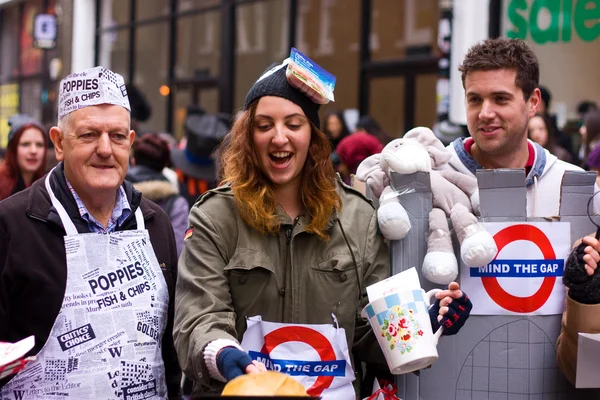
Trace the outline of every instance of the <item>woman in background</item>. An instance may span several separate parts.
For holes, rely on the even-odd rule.
[[[323,126],[323,132],[326,134],[330,141],[332,146],[332,152],[341,140],[350,134],[349,130],[344,120],[343,115],[341,111],[332,111],[327,114]]]
[[[529,120],[528,127],[528,138],[539,144],[553,154],[559,159],[566,162],[572,163],[572,155],[567,150],[556,143],[556,136],[548,117],[538,114]]]
[[[46,154],[48,143],[48,138],[45,128],[37,121],[28,115],[18,114],[9,118],[8,124],[10,128],[8,138],[8,142],[5,157],[0,166],[0,201],[28,187],[36,180],[43,176],[45,172],[46,160]]]
[[[580,133],[582,136],[582,147],[580,150],[580,156],[583,161],[583,165],[587,170],[589,167],[587,161],[590,153],[600,145],[600,110],[593,110],[584,115],[583,124],[580,129]]]

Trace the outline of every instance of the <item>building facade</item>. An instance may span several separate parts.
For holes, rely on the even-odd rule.
[[[444,82],[440,59],[440,46],[448,27],[439,23],[445,7],[454,5],[455,20],[449,36],[464,49],[483,37],[501,35],[522,38],[532,45],[541,60],[541,82],[553,92],[552,110],[566,126],[576,115],[576,103],[584,98],[600,102],[600,83],[595,77],[594,67],[600,54],[600,0],[568,0],[550,2],[534,0],[0,0],[0,146],[7,116],[17,111],[27,112],[49,125],[55,122],[57,82],[72,70],[101,65],[111,68],[141,89],[152,105],[152,117],[141,125],[145,130],[168,131],[180,138],[187,105],[196,104],[211,112],[233,113],[240,108],[248,89],[266,67],[287,57],[293,45],[337,77],[336,101],[322,107],[322,115],[331,110],[345,110],[350,121],[364,114],[371,114],[391,137],[397,137],[416,125],[434,126],[444,90],[450,91],[449,105],[453,122],[464,124],[462,85],[456,73]],[[40,12],[56,14],[58,23],[57,45],[53,50],[39,50],[32,45],[33,19]],[[463,54],[453,45],[451,72]]]
[[[69,19],[63,17],[70,15],[70,1],[49,0],[8,1],[4,0],[0,2],[0,147],[5,147],[8,131],[7,118],[17,112],[27,113],[50,126],[56,119],[56,93],[57,83],[64,72],[63,64],[69,63],[71,30]],[[56,15],[57,19],[57,40],[54,48],[45,50],[36,47],[34,41],[34,18],[40,13]]]
[[[241,107],[248,89],[266,67],[287,57],[293,45],[337,77],[336,101],[323,107],[323,113],[333,109],[355,110],[354,115],[369,113],[393,136],[399,136],[409,127],[418,124],[430,125],[435,121],[436,107],[437,56],[436,51],[437,27],[440,14],[437,0],[147,0],[97,0],[96,63],[107,66],[118,72],[144,92],[152,105],[152,117],[145,124],[145,129],[170,131],[179,137],[187,104],[198,104],[210,112],[234,112]]]

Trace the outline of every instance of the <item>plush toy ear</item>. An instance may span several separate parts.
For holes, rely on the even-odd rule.
[[[410,138],[416,140],[424,146],[430,155],[432,163],[432,168],[436,168],[448,162],[451,158],[451,153],[447,150],[443,144],[435,135],[431,129],[424,127],[417,127],[412,129],[404,135],[404,138]]]
[[[365,182],[375,197],[379,198],[386,185],[389,185],[389,181],[386,174],[381,167],[381,154],[375,154],[368,157],[359,164],[356,174],[356,178],[361,181]]]
[[[377,170],[381,170],[380,161],[381,163],[381,154],[378,153],[370,156],[363,160],[359,165],[356,172],[356,178],[365,183],[368,176],[372,173]]]

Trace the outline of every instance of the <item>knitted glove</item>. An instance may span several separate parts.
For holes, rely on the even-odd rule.
[[[460,330],[468,318],[473,305],[464,291],[463,296],[458,299],[454,299],[448,306],[449,309],[440,322],[438,322],[437,318],[439,314],[440,304],[440,298],[429,308],[429,314],[433,331],[435,333],[440,326],[444,326],[443,335],[454,335]]]
[[[217,367],[219,371],[227,381],[229,381],[241,375],[245,374],[246,367],[252,363],[252,360],[247,353],[234,347],[225,347],[219,351],[216,359]]]
[[[587,245],[582,243],[573,250],[569,256],[566,263],[563,278],[563,284],[569,288],[568,295],[574,300],[583,304],[600,304],[600,276],[598,267],[592,276],[588,275],[585,269],[585,261],[582,259],[585,254],[584,250]]]

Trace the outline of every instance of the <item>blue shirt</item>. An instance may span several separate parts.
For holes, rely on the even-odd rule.
[[[115,206],[106,228],[91,215],[73,188],[69,181],[65,178],[67,185],[76,202],[81,217],[87,222],[90,232],[101,233],[110,233],[115,231],[118,225],[121,225],[131,214],[131,208],[129,204],[124,190],[122,186],[120,186],[116,193],[116,199]]]

